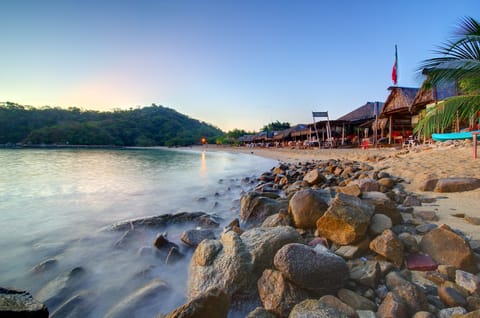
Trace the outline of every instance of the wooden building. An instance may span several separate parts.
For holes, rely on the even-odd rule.
[[[392,86],[387,89],[391,91],[385,102],[381,113],[380,114],[380,119],[385,119],[388,132],[388,144],[395,142],[403,143],[403,140],[412,134],[413,129],[411,117],[410,109],[419,90],[418,88],[401,87],[397,86]]]

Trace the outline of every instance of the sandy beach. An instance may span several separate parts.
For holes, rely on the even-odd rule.
[[[394,176],[404,179],[403,185],[406,190],[423,197],[436,198],[435,202],[416,207],[415,210],[422,211],[434,211],[438,217],[437,224],[445,223],[455,229],[459,229],[473,239],[480,240],[480,226],[469,223],[462,217],[457,216],[461,214],[472,217],[480,217],[480,189],[462,192],[448,193],[425,192],[419,190],[419,185],[428,178],[467,177],[480,178],[480,159],[473,159],[472,145],[468,143],[464,145],[442,145],[422,146],[412,149],[388,148],[378,148],[362,149],[358,148],[344,149],[305,149],[229,147],[208,145],[203,147],[206,151],[227,151],[251,154],[277,160],[281,162],[295,162],[332,159],[351,160],[366,162],[375,168],[384,170]]]

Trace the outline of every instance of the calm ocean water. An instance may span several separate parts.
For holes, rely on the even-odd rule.
[[[186,281],[189,257],[175,266],[164,265],[161,260],[153,255],[141,255],[137,252],[143,246],[151,246],[158,231],[144,231],[130,247],[118,248],[113,246],[123,233],[106,229],[112,224],[127,219],[170,213],[202,211],[223,217],[226,224],[238,216],[240,195],[253,186],[240,182],[243,177],[254,177],[274,166],[274,161],[249,155],[202,151],[169,150],[161,149],[96,150],[89,149],[77,150],[66,149],[60,150],[25,149],[19,150],[1,149],[0,157],[0,286],[26,289],[39,299],[48,296],[52,285],[59,282],[58,277],[76,267],[84,268],[85,274],[74,290],[66,288],[63,296],[65,300],[82,292],[87,293],[86,307],[90,317],[101,317],[112,307],[135,290],[156,278],[166,281],[172,289],[171,293],[160,301],[156,299],[141,305],[136,315],[140,317],[148,317],[167,312],[185,301]],[[32,273],[31,268],[47,259],[56,259],[56,264],[52,268],[40,273]],[[177,242],[182,229],[168,229],[168,238]]]

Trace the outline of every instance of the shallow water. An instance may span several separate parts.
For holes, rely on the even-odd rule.
[[[155,229],[140,231],[127,246],[120,248],[113,246],[124,232],[109,230],[109,226],[122,220],[169,213],[201,211],[221,216],[226,224],[238,216],[240,195],[253,186],[240,181],[245,177],[254,177],[274,166],[275,161],[247,155],[217,152],[152,149],[105,150],[84,149],[80,150],[2,149],[0,153],[0,286],[29,290],[36,298],[46,298],[53,289],[44,286],[60,281],[57,277],[80,266],[84,273],[73,288],[64,288],[60,298],[49,309],[51,313],[63,302],[82,291],[86,291],[85,310],[89,317],[101,317],[135,290],[158,278],[169,284],[169,292],[144,303],[129,316],[150,317],[167,312],[185,302],[187,269],[192,250],[181,245],[181,251],[188,256],[174,266],[164,264],[151,248],[155,236],[164,230]],[[56,259],[53,267],[39,273],[31,273],[32,268],[46,259]],[[168,238],[178,244],[180,235],[184,228],[168,228]],[[147,246],[146,253],[139,254],[139,250]]]

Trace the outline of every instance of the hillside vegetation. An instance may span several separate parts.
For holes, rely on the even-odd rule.
[[[221,130],[209,124],[188,117],[170,108],[154,105],[146,107],[127,110],[117,110],[109,112],[104,112],[72,108],[64,109],[56,107],[50,107],[36,108],[8,102],[0,104],[0,144],[42,144],[135,146],[183,146],[197,144],[204,138],[208,141],[215,141],[216,137],[223,135]]]

